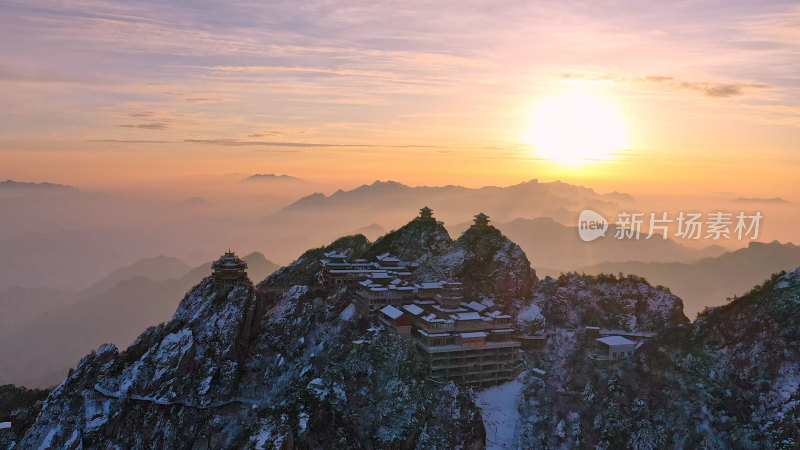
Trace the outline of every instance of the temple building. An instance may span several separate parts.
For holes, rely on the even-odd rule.
[[[456,279],[420,281],[415,279],[419,264],[404,261],[387,253],[377,256],[374,261],[356,259],[352,261],[344,254],[329,251],[321,260],[320,283],[325,289],[346,288],[352,294],[356,312],[362,316],[373,316],[387,331],[409,337],[416,345],[427,364],[427,376],[438,382],[452,381],[483,386],[496,384],[515,379],[521,370],[521,343],[516,337],[511,316],[495,308],[491,302],[467,301],[464,297],[464,285]],[[475,226],[488,227],[488,216],[481,213],[475,216]],[[421,208],[418,220],[433,220],[431,208]]]
[[[615,361],[628,358],[634,355],[636,343],[621,336],[609,336],[595,339],[596,351],[594,359],[611,361]]]
[[[460,282],[447,282],[441,283],[441,287],[435,298],[439,304],[449,306],[458,306],[463,300],[463,284]]]
[[[410,279],[413,273],[418,267],[418,263],[405,262],[389,254],[380,255],[372,262],[362,259],[349,261],[347,255],[335,252],[327,252],[321,261],[322,269],[319,274],[319,281],[323,288],[328,290],[358,284],[369,279],[374,280],[387,275],[392,277],[406,280]]]
[[[474,225],[472,226],[479,227],[484,227],[488,226],[489,222],[489,216],[488,216],[482,212],[474,216]]]
[[[217,290],[223,291],[231,289],[239,282],[247,278],[246,270],[247,268],[247,263],[241,259],[232,251],[229,250],[217,260],[212,263],[212,274],[214,285]]]
[[[420,216],[419,214],[418,220],[434,220],[433,216],[432,215],[433,210],[426,206],[420,209]]]
[[[359,314],[364,315],[387,306],[399,306],[414,299],[417,290],[416,286],[387,272],[374,272],[365,280],[358,283],[356,292],[355,305],[356,310]]]
[[[388,282],[386,276],[362,282],[356,294],[356,308],[362,315],[373,312],[388,331],[410,337],[418,347],[428,366],[428,376],[439,382],[451,381],[480,385],[492,385],[514,379],[521,371],[520,342],[515,338],[511,316],[482,303],[464,300],[462,283],[453,281],[431,282],[412,285],[398,278]]]
[[[521,370],[520,342],[514,338],[511,316],[477,302],[467,302],[457,297],[461,290],[460,283],[442,282],[443,288],[435,300],[415,299],[412,303],[390,309],[392,320],[382,320],[391,330],[400,334],[410,333],[412,340],[417,344],[428,366],[428,375],[433,379],[441,382],[452,381],[483,386],[501,383],[515,378]],[[404,318],[410,319],[410,331],[406,327],[409,321]],[[438,299],[444,299],[447,303],[440,303]],[[394,330],[398,325],[404,328]],[[397,314],[398,309],[403,315]]]

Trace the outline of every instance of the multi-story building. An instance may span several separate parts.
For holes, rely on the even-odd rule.
[[[322,268],[319,275],[319,280],[323,288],[330,289],[357,284],[370,278],[374,278],[380,274],[388,274],[395,278],[409,280],[418,266],[418,263],[404,262],[388,254],[380,255],[372,262],[362,259],[357,259],[352,262],[348,261],[347,255],[335,252],[327,252],[321,262]]]
[[[401,334],[409,334],[422,353],[427,363],[430,377],[440,382],[451,381],[481,385],[491,385],[514,379],[521,369],[520,344],[515,338],[510,316],[478,302],[465,303],[461,297],[457,303],[452,290],[442,298],[440,291],[435,294],[436,299],[446,298],[447,305],[418,294],[416,299],[399,307],[387,306],[380,310],[381,321],[391,330]]]
[[[247,268],[247,263],[239,258],[233,251],[229,250],[217,260],[212,263],[212,276],[215,288],[219,291],[225,291],[233,288],[239,282],[247,278],[246,270]]]
[[[330,251],[321,262],[320,282],[324,288],[348,287],[355,288],[354,303],[361,316],[375,312],[378,319],[388,330],[411,337],[427,361],[429,377],[440,382],[452,381],[481,385],[491,385],[514,379],[521,371],[520,342],[516,339],[510,316],[486,304],[474,301],[465,302],[463,283],[453,280],[413,283],[413,279],[417,264],[403,261],[389,254],[380,255],[373,261],[360,260],[348,261],[348,256]],[[475,227],[488,227],[489,217],[482,213],[475,216]],[[432,210],[426,207],[420,210],[419,220],[432,220]]]
[[[355,305],[358,313],[364,315],[368,313],[382,308],[388,305],[398,307],[405,303],[413,300],[416,292],[416,286],[409,283],[385,272],[375,272],[368,278],[358,283],[355,298]]]

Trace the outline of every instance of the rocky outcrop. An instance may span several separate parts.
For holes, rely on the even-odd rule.
[[[639,448],[713,448],[780,449],[796,448],[800,442],[800,319],[800,273],[799,269],[789,273],[779,274],[729,304],[703,312],[694,324],[679,324],[660,328],[653,338],[642,343],[632,359],[610,366],[596,365],[587,361],[585,347],[578,333],[562,329],[552,335],[537,360],[547,371],[546,376],[525,379],[517,428],[515,446],[546,447]],[[628,279],[611,281],[568,275],[562,280],[544,280],[538,290],[568,294],[575,301],[580,293],[600,289],[598,296],[623,299],[639,294],[642,299],[669,299],[667,293],[653,295],[652,288],[642,289],[642,282]],[[653,310],[669,314],[668,302]],[[545,312],[549,324],[554,319]]]
[[[397,230],[391,232],[377,239],[365,254],[365,258],[370,259],[382,254],[387,253],[409,262],[422,262],[430,257],[439,255],[447,249],[453,242],[443,224],[432,219],[423,219],[417,218]]]
[[[197,447],[230,447],[241,438],[242,430],[236,417],[251,415],[252,406],[249,400],[240,397],[240,380],[258,328],[259,303],[253,287],[247,283],[238,286],[226,295],[220,295],[214,290],[212,281],[208,279],[187,294],[170,322],[147,330],[122,354],[113,345],[105,345],[82,360],[66,379],[48,397],[39,417],[22,442],[23,447],[52,446],[62,448],[72,448],[80,444],[84,446],[117,445],[124,447],[173,446],[181,439]],[[223,417],[233,421],[233,425],[221,424]]]
[[[532,304],[539,309],[550,325],[574,328],[585,326],[599,326],[607,329],[627,331],[657,331],[668,325],[688,324],[688,320],[683,313],[682,300],[664,288],[654,287],[641,277],[631,276],[619,278],[613,275],[588,276],[570,273],[561,276],[557,279],[547,277],[538,284]]]
[[[431,281],[447,279],[459,280],[464,282],[466,299],[480,301],[486,299],[493,301],[509,312],[513,312],[531,298],[533,288],[536,282],[536,274],[522,249],[503,235],[499,230],[491,226],[470,227],[442,253],[431,257],[422,264],[417,273],[417,278],[423,281]]]
[[[362,234],[341,237],[327,246],[317,248],[306,251],[296,260],[288,266],[279,269],[257,285],[261,289],[273,287],[283,287],[295,285],[303,285],[312,286],[318,284],[318,275],[321,268],[320,260],[324,258],[324,253],[334,251],[345,254],[354,259],[362,257],[371,244]]]
[[[333,442],[348,448],[413,448],[418,441],[446,443],[449,448],[483,446],[483,434],[470,431],[473,427],[483,428],[471,392],[438,385],[426,379],[420,354],[409,339],[375,331],[367,321],[339,317],[350,301],[343,290],[321,299],[308,286],[294,285],[277,298],[260,293],[246,281],[224,295],[218,294],[209,278],[187,294],[170,322],[148,329],[124,353],[107,344],[85,358],[47,398],[36,421],[20,443],[22,448],[78,448],[82,447],[163,448],[239,448],[324,447]],[[451,410],[466,419],[444,424],[444,415],[429,412]],[[302,277],[306,268],[300,265],[283,273],[288,277]]]

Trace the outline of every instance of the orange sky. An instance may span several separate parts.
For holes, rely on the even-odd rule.
[[[800,10],[790,2],[672,2],[660,5],[637,2],[537,2],[403,3],[342,3],[335,8],[315,3],[276,2],[264,7],[235,2],[217,6],[166,5],[156,2],[117,3],[76,1],[63,4],[10,1],[0,6],[0,166],[0,179],[59,182],[94,189],[118,188],[203,174],[271,172],[285,173],[334,186],[348,187],[378,179],[392,179],[411,184],[506,185],[533,178],[567,181],[605,191],[617,190],[643,194],[729,191],[738,196],[780,196],[799,202],[800,136],[800,35],[797,28]],[[528,137],[534,112],[544,99],[582,91],[614,107],[625,127],[625,145],[605,161],[576,164],[545,158]]]

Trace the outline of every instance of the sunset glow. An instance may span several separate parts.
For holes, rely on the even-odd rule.
[[[799,0],[612,1],[554,0],[320,1],[0,0],[0,448],[415,448],[525,449],[530,448],[797,448],[800,438],[800,53]]]
[[[551,159],[566,164],[584,164],[613,159],[616,152],[623,149],[626,144],[626,129],[623,119],[613,104],[585,94],[567,94],[543,99],[539,102],[532,118],[527,140],[533,147],[536,155],[541,158]]]
[[[663,3],[643,6],[525,2],[500,7],[489,3],[420,5],[397,9],[388,4],[291,7],[280,2],[267,5],[238,2],[192,8],[169,4],[96,2],[9,2],[4,3],[0,20],[0,93],[5,103],[0,115],[0,164],[4,178],[53,181],[99,189],[139,186],[143,181],[209,173],[279,172],[329,182],[328,189],[358,185],[379,178],[418,184],[435,182],[473,186],[511,184],[528,178],[556,179],[610,189],[662,192],[664,188],[694,191],[742,190],[748,195],[774,194],[792,198],[798,190],[800,124],[796,105],[799,94],[796,25],[800,12],[795,4],[780,1],[730,7],[724,1],[679,9]],[[431,21],[440,9],[449,11],[446,22]]]

